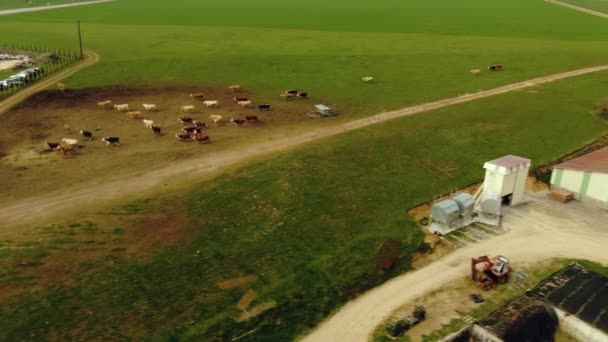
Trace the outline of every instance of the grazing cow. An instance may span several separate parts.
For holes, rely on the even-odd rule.
[[[258,116],[256,115],[247,115],[246,117],[246,121],[251,122],[259,122]]]
[[[282,100],[286,101],[295,97],[297,95],[287,92],[283,93],[279,95],[284,99]]]
[[[248,101],[248,98],[244,97],[234,97],[234,99],[233,97],[234,101],[238,103],[238,102],[243,101]]]
[[[228,89],[232,91],[233,92],[240,92],[242,89],[240,85],[232,85],[228,86]]]
[[[154,104],[142,104],[142,105],[144,109],[145,110],[149,112],[154,112],[158,110],[156,105]]]
[[[71,146],[62,146],[60,145],[55,148],[58,151],[60,151],[64,154],[62,155],[72,154],[72,155],[76,153],[76,150]]]
[[[180,110],[185,113],[190,113],[194,112],[195,108],[195,107],[191,105],[186,105],[188,106],[182,106]]]
[[[362,80],[367,83],[370,83],[374,81],[375,80],[374,77],[370,76],[365,76],[367,77],[363,77]]]
[[[238,104],[239,105],[244,108],[247,108],[251,106],[252,102],[250,101],[239,101]]]
[[[105,100],[107,101],[102,101],[97,103],[98,107],[105,109],[109,109],[113,107],[113,104],[111,100]]]
[[[219,115],[211,115],[210,114],[209,119],[215,123],[213,124],[219,125],[219,124],[223,119],[223,117]]]
[[[288,94],[296,95],[298,94],[298,90],[293,89],[291,90],[286,90],[285,93],[290,93]]]
[[[246,120],[240,119],[236,119],[232,118],[234,119],[230,119],[230,123],[231,122],[238,126],[244,126],[247,122]]]
[[[150,128],[152,129],[153,133],[157,135],[161,135],[161,128],[157,126],[153,126],[153,124]]]
[[[118,137],[114,137],[110,136],[108,137],[104,137],[100,140],[106,142],[106,146],[115,145],[119,145],[120,143],[120,138]]]
[[[79,143],[77,139],[62,138],[62,141],[66,143],[69,146],[76,148],[78,148],[78,143]]]
[[[181,129],[183,131],[181,132],[192,134],[197,134],[201,132],[202,130],[202,128],[201,127],[191,126],[189,127],[185,127]]]
[[[127,112],[127,116],[131,118],[132,119],[143,119],[144,116],[143,115],[141,111],[129,111],[131,112]]]
[[[183,124],[190,124],[194,122],[193,118],[189,117],[179,117],[178,120],[180,122]]]
[[[143,119],[142,121],[147,128],[151,128],[154,124],[154,121],[150,120]]]
[[[63,83],[57,83],[57,85],[58,89],[62,92],[65,92],[66,88],[65,84]]]
[[[191,136],[190,134],[176,134],[175,136],[178,140],[179,141],[185,142],[188,141],[192,141]]]
[[[474,69],[470,71],[473,75],[478,76],[480,75],[481,71],[478,69]]]
[[[48,151],[57,149],[58,146],[60,146],[60,143],[52,142],[45,142],[45,146]]]
[[[192,135],[192,140],[196,141],[200,143],[210,143],[211,141],[209,136],[207,135],[197,134],[193,136]]]
[[[202,122],[195,120],[193,120],[192,124],[197,127],[201,129],[207,128],[206,124],[204,123],[206,122]]]
[[[192,93],[191,95],[190,93],[190,97],[192,97],[199,100],[203,100],[205,96],[205,94],[203,93]]]
[[[308,93],[306,92],[301,92],[297,94],[297,97],[300,99],[308,99]]]
[[[488,70],[493,71],[498,71],[503,69],[503,66],[500,64],[494,64],[496,65],[492,65],[488,66]]]
[[[203,102],[206,107],[209,108],[217,108],[219,105],[219,101],[215,100],[212,101],[210,100]]]
[[[93,136],[91,132],[90,131],[80,130],[80,134],[87,140],[90,140],[92,137]]]
[[[257,106],[259,107],[258,108],[261,112],[261,110],[265,110],[269,111],[271,109],[271,105],[269,104],[261,104]]]
[[[127,104],[116,104],[112,107],[115,109],[120,112],[128,112],[129,110],[129,105]]]

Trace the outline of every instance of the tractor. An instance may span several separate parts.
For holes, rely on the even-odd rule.
[[[493,288],[498,284],[508,283],[509,275],[511,271],[509,260],[503,256],[499,255],[491,258],[487,256],[479,256],[481,257],[471,259],[471,276],[472,280],[486,290],[489,290]],[[481,264],[481,267],[477,266]]]

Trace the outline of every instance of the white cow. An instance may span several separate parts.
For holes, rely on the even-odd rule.
[[[142,121],[147,128],[152,128],[153,124],[154,126],[154,121],[150,120],[143,119]]]
[[[189,105],[187,106],[183,106],[181,107],[181,111],[185,113],[189,113],[194,112],[195,108],[193,105]]]
[[[155,104],[143,104],[144,110],[151,112],[157,111],[158,110]]]
[[[78,143],[79,143],[77,139],[62,138],[62,141],[68,145],[69,146],[76,148],[78,148]]]
[[[482,70],[476,69],[472,69],[474,70],[470,70],[471,73],[476,76],[480,75],[481,71]]]
[[[219,101],[215,100],[211,101],[212,100],[207,100],[203,102],[206,107],[209,108],[217,108],[219,104]]]
[[[365,76],[367,77],[363,77],[362,80],[367,83],[370,83],[374,81],[375,80],[374,77],[370,76]]]
[[[238,105],[239,105],[244,108],[245,108],[249,107],[252,103],[252,101],[238,101]]]
[[[98,107],[106,109],[108,109],[112,108],[113,104],[111,100],[105,100],[107,101],[102,101],[97,103]]]
[[[221,115],[210,115],[209,118],[214,124],[218,125],[222,122],[223,118]]]
[[[120,112],[128,112],[129,110],[129,105],[127,104],[117,104],[113,106],[113,108]]]

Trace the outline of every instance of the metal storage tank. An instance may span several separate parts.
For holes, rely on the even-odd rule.
[[[460,211],[459,207],[456,201],[449,199],[438,203],[434,204],[431,210],[431,215],[434,221],[445,224],[449,224],[459,217]]]
[[[459,207],[461,217],[462,216],[468,216],[472,214],[474,209],[475,203],[474,199],[473,199],[472,195],[471,195],[467,193],[461,193],[451,199],[455,201]]]
[[[500,215],[501,204],[501,200],[498,194],[494,193],[487,193],[483,195],[481,203],[481,211],[488,214],[496,215]]]

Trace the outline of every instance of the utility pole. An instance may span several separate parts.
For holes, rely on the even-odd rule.
[[[82,38],[80,24],[80,20],[78,20],[77,23],[78,35],[80,51],[80,58],[81,60],[84,59],[83,48],[82,42]]]

